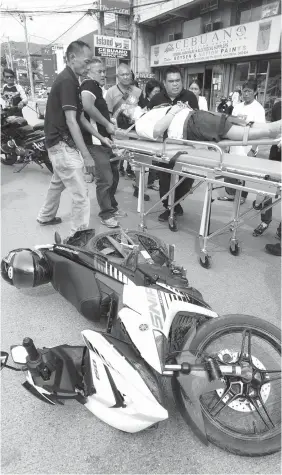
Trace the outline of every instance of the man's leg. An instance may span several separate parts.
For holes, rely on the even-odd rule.
[[[253,234],[254,237],[257,237],[263,234],[269,226],[272,220],[272,208],[270,208],[270,209],[264,212],[263,210],[261,213],[261,223],[254,229]],[[270,206],[268,205],[272,204],[272,198],[270,198],[264,202],[265,207],[266,206]]]
[[[110,190],[111,190],[114,182],[112,169],[110,159],[110,154],[106,148],[101,145],[94,145],[89,147],[89,150],[93,158],[95,163],[96,181],[96,193],[97,199],[100,209],[99,215],[104,221],[114,216],[115,208],[112,206]]]
[[[118,203],[115,197],[115,193],[116,193],[119,181],[119,174],[117,162],[111,162],[111,166],[113,178],[113,182],[111,188],[110,187],[110,192],[111,204],[115,211],[118,209]]]
[[[77,231],[88,228],[90,219],[90,200],[88,194],[88,188],[84,178],[84,162],[79,152],[75,149],[71,148],[64,143],[62,143],[62,153],[59,158],[56,158],[56,170],[58,175],[65,187],[70,193],[72,200],[72,211],[71,234],[72,235]]]
[[[62,154],[63,156],[63,152],[59,144],[48,150],[48,154],[53,166],[53,173],[47,194],[44,204],[39,212],[37,219],[40,224],[58,224],[61,222],[61,218],[56,218],[56,214],[58,210],[60,202],[61,193],[65,188],[65,186],[60,178],[56,169],[57,161]]]

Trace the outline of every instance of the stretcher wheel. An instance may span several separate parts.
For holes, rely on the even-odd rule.
[[[201,266],[202,266],[202,267],[207,269],[211,267],[211,258],[207,255],[203,256],[205,257],[200,257],[199,261]]]
[[[233,242],[232,244],[231,242],[229,249],[231,254],[235,256],[238,256],[240,253],[241,249],[238,243],[239,242]]]
[[[176,218],[170,218],[170,216],[168,221],[169,223],[169,227],[170,231],[174,232],[178,231],[178,227]]]

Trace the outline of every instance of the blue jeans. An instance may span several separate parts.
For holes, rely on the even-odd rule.
[[[88,149],[94,160],[95,165],[96,191],[97,200],[100,208],[99,216],[103,219],[107,219],[113,216],[113,214],[118,208],[118,204],[116,200],[115,195],[119,181],[118,161],[109,162],[113,155],[112,150],[108,147],[101,145],[89,145]]]
[[[45,202],[38,215],[38,220],[45,222],[51,220],[56,216],[60,203],[61,194],[65,188],[68,190],[72,199],[72,208],[71,235],[80,230],[87,229],[89,225],[90,215],[90,201],[88,195],[88,190],[87,185],[84,179],[84,163],[80,154],[77,150],[70,147],[63,141],[48,149],[48,154],[53,166],[53,174]]]

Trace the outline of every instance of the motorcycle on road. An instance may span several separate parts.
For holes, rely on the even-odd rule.
[[[70,242],[62,243],[57,235],[55,244],[35,247],[34,251],[27,249],[14,249],[1,262],[1,274],[5,281],[18,288],[34,287],[51,282],[54,288],[78,309],[82,315],[92,321],[104,319],[105,331],[82,330],[83,345],[79,346],[62,345],[51,348],[36,348],[31,338],[24,338],[22,345],[11,346],[11,357],[26,373],[25,389],[49,404],[62,404],[65,399],[73,399],[83,405],[101,420],[119,430],[132,433],[146,429],[169,418],[163,396],[163,378],[170,379],[175,402],[183,418],[203,443],[211,442],[225,450],[241,455],[256,456],[267,455],[280,450],[281,436],[280,424],[281,420],[281,341],[279,329],[264,320],[248,315],[232,315],[220,316],[204,301],[200,292],[190,287],[183,268],[173,262],[173,252],[153,236],[133,231],[127,233],[122,230],[95,236],[92,230],[78,232]],[[7,352],[0,357],[7,366]]]
[[[26,120],[24,118],[11,115],[11,110],[7,111],[1,108],[1,162],[5,165],[13,165],[16,163],[22,163],[22,165],[19,169],[15,170],[15,173],[22,171],[29,163],[35,163],[41,167],[46,166],[50,172],[53,172],[53,168],[45,145],[45,139],[43,130],[44,126],[43,123],[33,127],[27,124]]]

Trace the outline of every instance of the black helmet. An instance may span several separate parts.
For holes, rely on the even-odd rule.
[[[27,288],[39,286],[50,282],[51,278],[51,272],[47,261],[43,255],[29,249],[17,249],[10,252],[1,262],[1,274],[3,279],[11,285],[13,285],[18,288]]]

